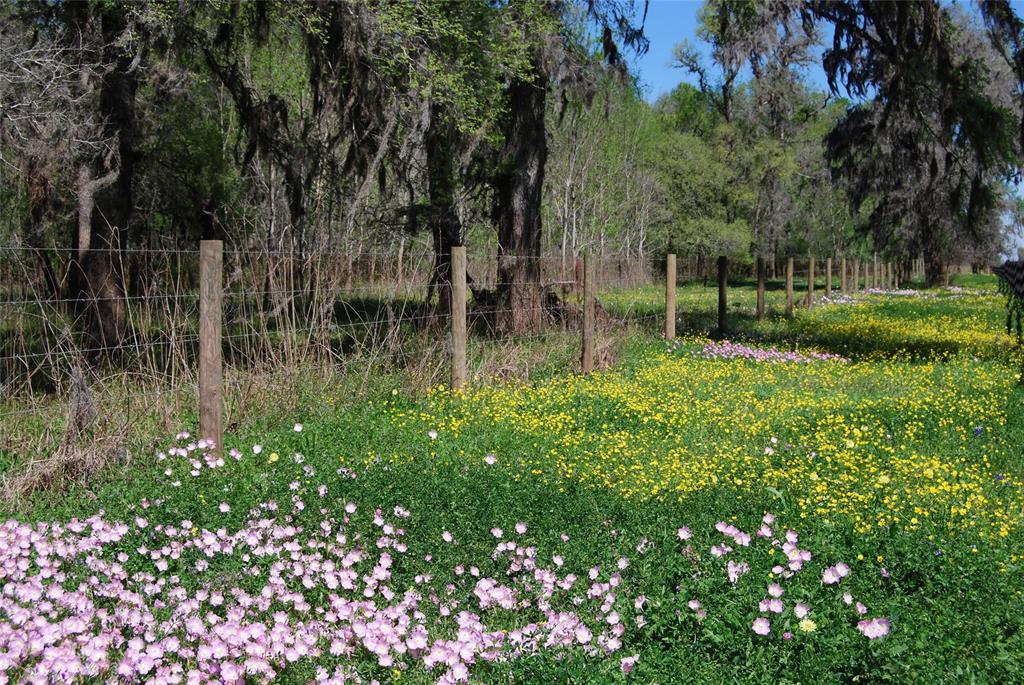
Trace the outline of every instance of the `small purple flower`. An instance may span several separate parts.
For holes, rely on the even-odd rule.
[[[974,435],[977,436],[981,436],[984,431],[984,427],[978,426],[974,428]]]

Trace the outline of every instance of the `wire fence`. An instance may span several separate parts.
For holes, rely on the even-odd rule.
[[[0,459],[61,441],[68,433],[112,433],[145,411],[169,423],[196,414],[201,342],[201,251],[190,247],[119,249],[92,247],[86,259],[75,250],[0,245]],[[447,380],[450,374],[450,265],[429,250],[296,253],[290,250],[227,249],[223,252],[219,346],[223,358],[225,405],[236,407],[243,390],[308,369],[326,370],[331,377],[365,374],[372,386],[371,369],[400,369],[425,387]],[[534,347],[533,365],[542,366],[545,339],[570,348],[569,338],[581,335],[583,272],[580,259],[560,256],[504,257],[478,252],[467,255],[467,320],[470,377],[508,376],[513,345]],[[646,260],[610,256],[591,259],[594,277],[604,291],[640,287],[654,282],[654,269]],[[607,328],[655,324],[651,314],[622,307],[599,320]]]
[[[43,454],[70,439],[124,434],[158,426],[168,431],[197,416],[203,346],[201,251],[192,247],[121,249],[93,247],[86,258],[71,249],[0,246],[0,461],[25,453]],[[425,249],[356,252],[228,249],[220,260],[218,335],[214,343],[223,369],[222,399],[229,425],[239,422],[257,403],[265,384],[305,377],[331,384],[339,378],[357,379],[345,389],[372,388],[380,370],[399,370],[408,381],[429,387],[453,378],[453,280],[451,262]],[[573,256],[509,257],[479,251],[466,254],[464,354],[470,383],[487,378],[528,377],[533,369],[585,369],[587,336],[598,365],[610,358],[602,346],[635,328],[672,335],[677,314],[666,298],[664,261],[628,256]],[[801,305],[797,292],[861,291],[867,287],[896,287],[901,269],[872,260],[772,260],[761,267],[761,281],[785,282],[785,311]],[[719,260],[699,256],[680,256],[676,282],[703,281],[713,293]],[[729,277],[759,279],[756,263],[730,265]],[[722,300],[720,294],[718,330],[724,330]],[[709,299],[698,304],[710,314],[715,304]]]

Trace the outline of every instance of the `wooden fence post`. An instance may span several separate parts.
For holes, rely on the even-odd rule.
[[[845,256],[842,256],[840,262],[840,290],[843,295],[847,294],[848,290],[847,268],[847,264]]]
[[[756,319],[759,323],[764,320],[765,316],[765,261],[762,256],[758,256],[756,262],[756,276],[757,280],[756,293]]]
[[[673,340],[675,336],[676,310],[676,254],[667,254],[666,259],[665,305],[665,340]]]
[[[832,258],[828,257],[826,260],[826,270],[825,293],[826,298],[831,298],[832,286]]]
[[[582,339],[581,369],[584,374],[589,374],[593,369],[594,345],[594,321],[595,317],[594,286],[594,263],[589,253],[585,253],[583,259],[584,269],[583,292],[583,316]]]
[[[865,261],[864,266],[864,287],[865,293],[872,287],[871,282],[871,271],[872,273],[871,264],[867,261]]]
[[[727,279],[728,261],[726,256],[720,255],[717,261],[718,303],[718,336],[724,339],[727,329]]]
[[[851,277],[852,275],[851,288],[853,294],[857,294],[860,289],[860,262],[859,258],[853,260],[852,270]]]
[[[451,251],[450,325],[451,329],[451,387],[455,390],[463,388],[467,381],[467,358],[466,354],[467,332],[466,273],[466,255],[465,246],[452,246]]]
[[[813,303],[815,279],[815,260],[813,256],[810,256],[808,260],[808,274],[807,281],[806,308],[809,310],[813,309]]]
[[[871,277],[872,287],[876,289],[880,287],[878,254],[874,251],[873,255]]]
[[[223,243],[219,240],[201,240],[200,245],[199,356],[200,438],[212,441],[214,450],[219,453],[222,449],[223,431],[222,303],[223,277]]]
[[[793,258],[789,257],[786,263],[786,272],[785,277],[786,281],[785,290],[785,316],[788,318],[793,316]]]

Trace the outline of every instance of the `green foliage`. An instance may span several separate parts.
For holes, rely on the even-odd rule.
[[[704,255],[723,253],[733,255],[746,254],[751,240],[749,225],[736,208],[750,200],[750,194],[744,186],[734,183],[734,168],[724,156],[725,150],[714,146],[694,135],[667,131],[663,137],[660,169],[665,179],[673,220],[666,227],[663,243],[665,250]]]
[[[484,131],[494,135],[492,126],[505,110],[504,93],[507,82],[516,79],[530,79],[532,74],[531,55],[537,41],[557,31],[557,21],[540,2],[496,5],[478,0],[454,4],[442,0],[414,3],[374,2],[372,6],[381,25],[383,35],[399,37],[402,43],[394,42],[391,51],[382,54],[384,68],[397,75],[408,74],[410,90],[434,101],[462,134],[468,136]]]
[[[656,108],[671,129],[701,137],[710,136],[721,121],[721,117],[708,95],[697,88],[687,83],[681,83],[657,102]]]
[[[298,497],[306,506],[289,512],[289,525],[314,531],[326,517],[341,520],[348,501],[359,505],[344,532],[372,542],[381,534],[371,523],[374,509],[399,505],[412,512],[403,524],[408,553],[396,554],[390,585],[399,592],[427,573],[465,607],[475,607],[471,583],[456,565],[477,564],[481,576],[500,576],[505,568],[490,556],[496,545],[491,526],[504,527],[506,540],[517,520],[530,526],[516,541],[534,546],[538,561],[562,555],[566,572],[585,580],[590,567],[614,570],[617,559],[629,558],[616,594],[624,616],[629,616],[623,652],[612,657],[572,650],[560,659],[550,656],[473,667],[480,681],[518,683],[1018,682],[1024,678],[1022,537],[1017,526],[1004,538],[949,526],[964,519],[946,510],[914,524],[880,526],[872,518],[869,532],[856,532],[858,509],[805,516],[803,494],[842,488],[844,478],[810,480],[808,474],[841,468],[852,456],[816,452],[827,448],[826,435],[843,425],[872,464],[893,468],[918,454],[968,464],[969,473],[947,474],[949,489],[984,475],[986,499],[991,503],[1019,503],[1024,435],[1021,395],[998,356],[973,347],[991,323],[998,334],[1001,300],[993,292],[963,294],[933,291],[923,298],[873,297],[858,304],[824,307],[788,323],[782,317],[765,323],[760,333],[779,332],[778,344],[806,345],[809,320],[821,333],[858,313],[879,324],[890,337],[864,337],[862,329],[831,337],[822,334],[812,342],[848,354],[861,348],[860,360],[821,367],[700,359],[700,340],[672,348],[651,336],[636,339],[621,367],[589,377],[556,376],[534,385],[480,388],[466,397],[441,392],[418,396],[402,390],[400,377],[382,377],[367,401],[354,401],[342,386],[329,393],[298,393],[292,415],[275,415],[230,437],[242,458],[191,477],[186,458],[138,457],[123,475],[21,515],[39,521],[84,517],[103,509],[108,520],[148,519],[150,528],[188,520],[198,529],[232,533],[251,513],[273,517],[259,506],[269,500],[285,509]],[[782,552],[759,539],[719,560],[707,551],[725,539],[714,530],[720,520],[754,532],[766,511],[776,514],[778,535],[791,528],[814,556],[806,571],[785,581],[786,614],[772,615],[773,633],[762,639],[750,630]],[[245,577],[237,554],[210,554],[206,571],[195,571],[196,550],[169,561],[191,592],[207,584],[237,583],[256,593],[265,581],[271,562],[256,554],[251,562],[262,573]],[[345,661],[383,682],[434,683],[438,675],[416,667],[394,674],[362,649]],[[842,591],[888,617],[894,629],[885,639],[867,640],[856,631],[857,615],[842,599]],[[931,482],[923,468],[900,475],[870,511],[888,516],[891,503]],[[596,466],[633,449],[640,456],[601,481],[597,469],[569,473],[566,468],[592,458]],[[682,499],[637,487],[641,474],[663,469],[662,484],[692,491]],[[761,462],[771,467],[764,479],[738,481],[722,455],[737,451],[736,469]],[[131,572],[153,573],[152,561],[126,540],[121,550]],[[838,588],[821,584],[820,567],[843,561],[853,569]],[[816,628],[804,633],[788,609],[797,601],[809,603]],[[751,571],[733,585],[725,579],[726,560],[745,559]],[[941,354],[899,352],[923,344],[922,327],[934,332]],[[284,668],[277,682],[305,682],[311,675],[301,664]],[[673,463],[715,464],[670,482]],[[681,307],[705,307],[698,288],[681,290]],[[619,670],[618,657],[638,653],[640,662],[628,677]],[[495,626],[513,625],[519,615],[482,612]],[[943,489],[917,505],[930,511],[950,495]],[[703,414],[667,398],[689,392]],[[644,625],[636,624],[632,601],[643,595]],[[709,615],[702,620],[687,605],[699,599]],[[844,471],[844,477],[878,479],[880,473]],[[328,600],[297,585],[313,604]],[[945,319],[970,323],[961,329],[942,327]],[[442,545],[440,536],[450,530],[458,545]],[[686,525],[694,537],[681,542],[677,528]],[[736,289],[745,304],[753,298],[751,288]],[[774,398],[788,395],[794,402],[780,405]],[[622,293],[646,302],[646,293]]]
[[[158,214],[153,219],[169,219],[167,229],[188,240],[199,240],[201,233],[201,209],[237,208],[244,190],[238,172],[229,155],[225,132],[215,118],[214,94],[203,84],[193,83],[188,90],[159,94],[174,105],[159,110],[154,116],[147,118],[140,151],[147,162],[138,181],[145,191],[149,206]]]
[[[659,249],[657,235],[665,216],[665,183],[658,167],[664,148],[664,128],[651,107],[640,99],[631,84],[621,84],[614,75],[605,74],[589,104],[573,98],[568,104],[549,103],[548,118],[551,138],[544,197],[544,222],[549,228],[546,237],[553,250],[561,250],[575,257],[586,247],[597,251],[613,243],[620,254],[643,256],[648,249]]]

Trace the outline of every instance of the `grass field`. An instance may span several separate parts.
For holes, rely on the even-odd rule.
[[[400,374],[381,378],[364,402],[339,389],[293,399],[294,415],[266,415],[229,436],[224,457],[211,456],[188,435],[169,436],[164,449],[105,477],[88,490],[39,496],[0,529],[0,680],[157,682],[510,683],[1004,683],[1024,681],[1024,413],[1017,348],[1004,329],[1005,311],[990,279],[975,278],[956,289],[869,297],[757,323],[751,317],[752,289],[732,289],[735,334],[730,343],[706,340],[715,294],[702,288],[680,289],[680,341],[636,335],[610,369],[586,377],[549,370],[533,381],[487,384],[463,393],[406,391]],[[658,312],[661,294],[653,288],[606,295],[601,302],[609,311]]]

